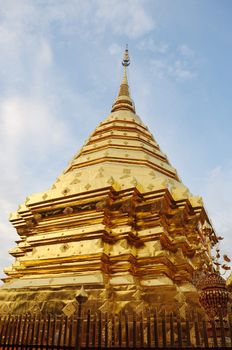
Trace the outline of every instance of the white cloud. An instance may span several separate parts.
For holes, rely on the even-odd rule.
[[[138,38],[149,32],[155,28],[155,24],[153,18],[146,10],[143,1],[133,0],[95,0],[91,1],[71,0],[67,2],[63,1],[33,2],[26,0],[11,0],[7,1],[1,0],[0,5],[1,10],[0,17],[0,21],[5,24],[9,23],[12,32],[16,32],[21,33],[26,32],[29,34],[36,33],[36,31],[43,33],[50,30],[54,27],[59,31],[67,35],[78,33],[82,35],[87,35],[91,32],[91,35],[105,34],[111,30],[113,34],[120,35],[125,35],[131,38]]]
[[[1,189],[0,212],[1,257],[2,268],[10,263],[10,257],[8,254],[8,248],[15,246],[14,240],[19,239],[16,232],[8,222],[9,213],[16,210],[18,205],[25,200],[26,196],[38,190],[45,190],[48,185],[45,188],[46,179],[51,175],[52,169],[52,164],[51,160],[55,152],[62,154],[64,146],[63,141],[71,138],[65,125],[64,122],[59,121],[55,113],[50,107],[48,103],[42,100],[36,100],[36,98],[28,98],[21,96],[14,96],[2,100],[0,104],[0,150],[0,162],[1,166],[0,181],[2,185]]]
[[[46,66],[46,67],[51,65],[52,61],[52,51],[50,46],[47,40],[42,39],[44,40],[41,40],[40,46],[39,55],[38,59],[41,65]]]
[[[115,43],[114,43],[110,45],[108,49],[110,54],[112,55],[116,55],[117,54],[122,53],[122,47],[119,45]]]
[[[183,82],[194,79],[197,75],[197,74],[193,67],[192,63],[189,62],[185,60],[183,60],[179,58],[174,60],[170,57],[167,57],[162,59],[153,59],[151,62],[151,70],[156,77],[160,79],[173,79],[180,82]]]
[[[114,34],[121,35],[126,35],[130,38],[136,38],[140,37],[154,29],[155,25],[154,21],[150,15],[145,10],[143,6],[143,2],[135,0],[102,0],[95,2],[97,5],[94,22],[99,31],[106,31],[107,27],[111,28]]]
[[[63,121],[59,121],[54,111],[45,102],[26,98],[21,96],[16,96],[1,101],[0,118],[0,148],[2,151],[0,154],[0,161],[2,170],[0,174],[0,181],[3,185],[1,192],[1,204],[0,222],[6,222],[9,212],[16,209],[17,205],[24,200],[26,196],[33,192],[40,190],[45,190],[48,185],[43,189],[43,185],[52,173],[52,168],[51,157],[56,153],[60,153],[62,158],[64,145],[62,140],[71,139],[71,136],[66,127]]]
[[[138,42],[137,46],[139,50],[147,51],[151,51],[155,58],[151,60],[151,70],[156,78],[163,79],[173,79],[177,81],[182,82],[193,79],[197,76],[196,67],[196,62],[194,53],[192,49],[188,46],[184,44],[173,48],[167,43],[155,43],[154,39],[150,36],[148,36],[143,38]]]
[[[62,143],[63,134],[65,129],[64,123],[58,121],[52,111],[49,111],[49,105],[43,101],[37,101],[30,98],[16,96],[2,101],[0,111],[1,128],[0,132],[1,138],[0,144],[7,149],[13,149],[17,152],[21,151],[22,148],[26,147],[27,143],[30,142],[30,146],[35,148],[38,152],[42,152],[45,145],[43,141],[44,139],[49,140],[49,143],[57,145],[58,143]]]
[[[137,46],[139,50],[150,51],[154,53],[165,54],[169,49],[169,45],[166,43],[155,43],[153,38],[151,37],[146,37],[144,38],[138,42]]]
[[[65,124],[58,119],[58,109],[53,102],[58,100],[57,96],[50,95],[50,87],[55,84],[55,78],[51,72],[53,61],[53,54],[49,39],[40,31],[34,30],[40,26],[39,15],[36,9],[36,5],[28,1],[0,1],[0,64],[1,68],[0,73],[1,80],[0,85],[1,89],[0,110],[0,162],[1,166],[0,181],[2,185],[1,189],[0,212],[1,258],[1,269],[9,263],[8,249],[15,245],[14,240],[19,238],[15,230],[8,222],[9,213],[16,210],[18,204],[23,201],[28,194],[37,190],[43,190],[43,182],[47,182],[44,178],[49,177],[50,167],[43,171],[40,167],[47,166],[54,151],[61,152],[63,147],[63,140],[71,138]]]
[[[191,48],[184,44],[182,46],[181,44],[178,48],[178,51],[182,56],[187,57],[192,57],[194,56],[194,52]]]
[[[169,67],[169,70],[170,74],[174,76],[177,80],[181,81],[190,80],[196,77],[196,73],[194,72],[193,68],[189,66],[189,64],[184,61],[178,60],[176,61],[175,61],[173,65]]]
[[[19,239],[16,230],[11,225],[8,221],[9,214],[14,208],[12,192],[14,191],[14,188],[9,187],[7,184],[9,184],[9,181],[5,181],[4,184],[5,184],[4,188],[1,192],[0,209],[1,207],[0,220],[0,229],[1,245],[0,268],[0,278],[5,276],[3,272],[3,268],[8,266],[12,263],[14,259],[9,255],[8,250],[16,245],[14,241]]]

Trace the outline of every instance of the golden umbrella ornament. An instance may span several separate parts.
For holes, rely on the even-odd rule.
[[[229,292],[226,286],[226,282],[224,278],[220,276],[219,272],[213,272],[208,274],[203,278],[199,284],[200,291],[199,294],[199,299],[200,303],[205,310],[207,314],[211,319],[215,317],[224,316],[223,317],[227,315],[227,307],[229,299]]]

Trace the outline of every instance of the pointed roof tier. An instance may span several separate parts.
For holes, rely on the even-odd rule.
[[[32,204],[35,202],[47,200],[53,200],[62,196],[68,196],[88,191],[92,191],[101,189],[113,184],[119,189],[124,190],[132,187],[136,185],[141,191],[145,192],[168,187],[173,194],[182,196],[191,197],[192,201],[196,201],[200,203],[198,198],[193,199],[188,190],[182,183],[178,176],[176,169],[172,167],[166,155],[161,151],[159,146],[151,133],[141,120],[139,116],[135,114],[135,107],[133,101],[130,96],[127,75],[127,67],[129,64],[129,58],[128,49],[126,49],[123,60],[124,72],[118,95],[118,96],[113,104],[111,113],[105,120],[100,123],[87,140],[82,148],[74,157],[67,168],[47,192],[33,195],[28,198],[27,204]]]

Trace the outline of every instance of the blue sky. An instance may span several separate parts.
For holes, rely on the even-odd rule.
[[[131,59],[129,78],[131,93],[135,103],[137,112],[147,125],[186,185],[194,195],[202,195],[207,210],[218,234],[224,236],[221,249],[232,256],[232,115],[232,96],[231,92],[232,72],[232,2],[228,0],[98,0],[0,0],[0,159],[1,169],[0,224],[1,246],[0,269],[14,261],[7,252],[18,238],[15,231],[8,222],[8,216],[31,193],[46,190],[55,180],[97,124],[109,114],[112,102],[116,96],[122,75],[121,59],[123,50],[128,42]]]

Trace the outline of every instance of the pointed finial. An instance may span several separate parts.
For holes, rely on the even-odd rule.
[[[133,101],[130,96],[129,87],[127,77],[127,69],[126,69],[130,64],[130,59],[128,49],[128,45],[126,45],[126,49],[125,49],[123,57],[122,64],[124,68],[124,72],[122,80],[119,91],[118,96],[113,104],[111,112],[114,112],[118,110],[129,110],[134,113],[135,113],[135,107]]]
[[[82,303],[86,302],[88,298],[88,295],[85,290],[83,285],[82,285],[80,290],[78,292],[75,297],[77,301],[79,304]]]
[[[125,68],[126,67],[130,65],[130,60],[128,48],[128,44],[126,44],[126,48],[124,54],[122,64]]]

